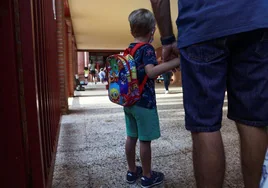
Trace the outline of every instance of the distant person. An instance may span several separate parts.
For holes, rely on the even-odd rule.
[[[105,77],[105,73],[103,68],[101,68],[99,74],[99,78],[101,83],[104,83]]]
[[[180,52],[183,94],[183,100],[185,111],[185,125],[187,130],[191,131],[193,146],[193,161],[197,188],[219,188],[223,186],[225,170],[225,155],[221,132],[222,120],[222,110],[226,89],[228,93],[228,118],[235,121],[240,137],[242,170],[245,188],[258,188],[259,186],[264,158],[268,143],[268,137],[266,128],[268,124],[268,0],[178,0],[178,9],[179,14],[177,19],[178,37],[178,44],[173,33],[170,6],[170,0],[151,0],[152,7],[156,18],[161,37],[163,60],[166,61],[178,56],[178,48]]]
[[[168,94],[169,92],[169,87],[172,75],[173,75],[172,72],[173,71],[170,71],[163,73],[162,76],[164,80],[165,94]]]
[[[126,177],[128,183],[134,183],[142,174],[141,181],[142,187],[150,187],[162,183],[164,178],[164,174],[160,172],[152,171],[151,166],[151,141],[160,138],[160,130],[159,121],[156,103],[155,86],[155,77],[178,66],[179,66],[179,59],[177,58],[165,63],[158,64],[154,49],[150,44],[146,44],[138,49],[135,54],[134,57],[137,69],[137,76],[140,85],[142,83],[146,75],[149,76],[142,92],[141,99],[132,106],[128,107],[124,107],[124,112],[125,116],[127,137],[126,141],[125,150],[128,166],[128,171]],[[139,9],[132,12],[129,16],[129,21],[132,35],[134,38],[134,42],[129,45],[129,49],[133,49],[138,43],[148,43],[152,42],[155,30],[155,20],[153,15],[148,9]],[[135,161],[136,153],[135,155],[136,145],[138,138],[140,142],[140,154],[142,167],[136,166]]]
[[[95,66],[96,68],[96,63],[93,61],[91,61],[89,65],[90,72],[91,76],[91,80],[93,84],[94,83],[94,81],[96,85],[96,80],[95,82],[96,79],[95,80],[96,75],[96,70]]]
[[[85,84],[88,84],[88,81],[89,71],[88,67],[85,67],[84,70],[84,71]]]
[[[99,78],[99,73],[98,69],[95,68],[95,81],[94,79],[96,85],[97,82],[98,84]]]
[[[85,88],[81,86],[83,85],[80,83],[80,82],[78,74],[75,74],[75,81],[76,87],[76,91],[85,91]]]

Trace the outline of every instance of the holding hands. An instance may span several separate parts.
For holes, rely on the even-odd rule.
[[[177,42],[173,42],[172,44],[164,45],[162,47],[162,56],[163,62],[167,62],[171,60],[176,59],[178,63],[178,66],[174,69],[171,71],[175,72],[180,70],[180,61],[178,57],[179,57],[179,50],[177,46]]]

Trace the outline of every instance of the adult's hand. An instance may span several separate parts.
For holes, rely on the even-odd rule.
[[[163,45],[162,48],[162,56],[163,62],[165,62],[171,60],[175,58],[178,58],[179,54],[179,51],[177,47],[177,42],[173,42],[172,44],[167,45]]]

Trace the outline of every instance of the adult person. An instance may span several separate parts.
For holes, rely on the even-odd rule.
[[[216,0],[178,0],[179,15],[177,20],[178,36],[177,45],[173,33],[170,12],[170,0],[151,0],[152,7],[160,30],[164,61],[178,55],[177,46],[180,50],[183,93],[185,113],[185,125],[187,130],[191,131],[193,143],[193,162],[197,187],[215,188],[222,187],[225,173],[225,159],[224,148],[220,131],[222,118],[222,108],[226,88],[228,92],[228,118],[235,121],[240,137],[242,170],[245,188],[259,188],[262,166],[268,141],[267,134],[265,127],[268,123],[268,23],[268,0],[262,0],[226,0],[222,1]]]
[[[84,82],[86,86],[88,83],[89,70],[88,67],[84,67],[84,75],[85,81]]]
[[[172,72],[173,71],[170,71],[163,73],[162,76],[164,80],[165,94],[168,94],[169,92],[169,87],[172,75],[173,75]]]
[[[97,83],[96,76],[96,71],[95,66],[96,68],[96,62],[94,61],[90,61],[89,66],[88,66],[90,70],[91,78],[92,84],[94,81],[95,85]]]

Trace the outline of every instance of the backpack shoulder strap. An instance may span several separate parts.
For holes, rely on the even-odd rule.
[[[130,54],[133,58],[135,54],[138,49],[145,45],[151,45],[151,44],[143,42],[139,43],[138,43],[131,49],[130,50]]]
[[[139,86],[139,90],[141,94],[143,90],[148,79],[148,75],[146,74],[142,82]]]
[[[124,53],[125,54],[128,52],[134,59],[134,56],[137,50],[140,48],[145,45],[150,45],[151,47],[151,44],[150,43],[140,42],[142,43],[138,43],[131,49],[132,48],[127,48]],[[139,87],[139,90],[141,94],[147,81],[148,77],[146,74],[142,82]]]
[[[150,45],[151,47],[151,44],[149,43],[138,43],[130,50],[130,54],[134,59],[134,56],[137,50],[143,46],[146,45]],[[140,94],[141,93],[142,93],[143,90],[146,83],[148,79],[148,75],[146,74],[142,82],[139,87]]]
[[[133,48],[129,48],[128,46],[127,50],[126,48],[123,54],[123,56],[127,56],[125,55],[130,54],[133,58],[137,50],[141,47],[145,45],[150,45],[151,47],[151,44],[149,43],[143,42],[139,42],[141,43],[137,43]]]

